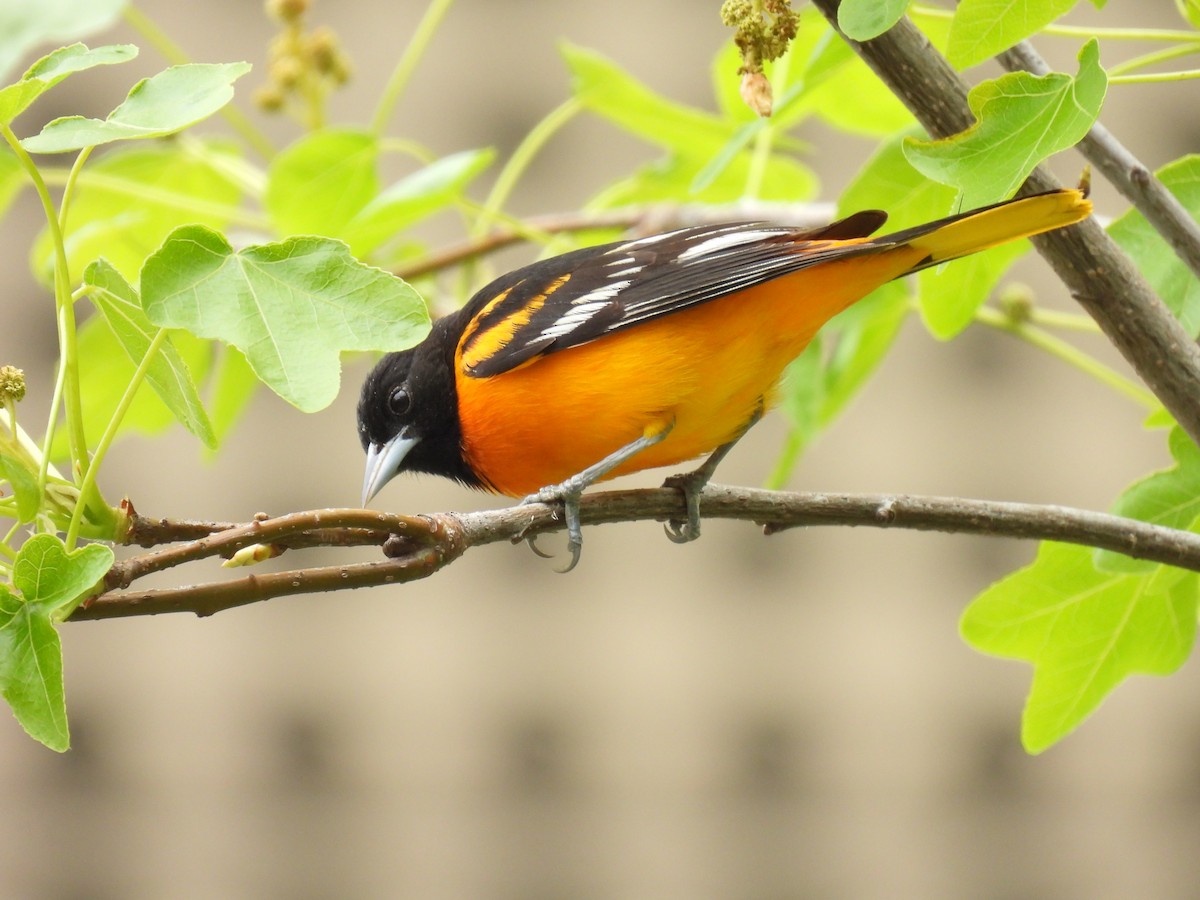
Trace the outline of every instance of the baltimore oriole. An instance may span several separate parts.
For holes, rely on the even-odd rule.
[[[461,309],[439,320],[418,347],[384,356],[365,381],[358,407],[358,432],[367,455],[363,504],[403,469],[446,476],[469,486],[534,501],[564,503],[572,568],[581,550],[579,498],[588,485],[615,476],[713,454],[697,471],[670,479],[687,497],[688,523],[668,523],[668,535],[681,542],[699,534],[698,496],[722,456],[770,404],[781,374],[827,320],[887,281],[1003,243],[1075,223],[1089,215],[1092,206],[1080,190],[1066,189],[1006,202],[871,239],[887,218],[883,211],[864,211],[812,231],[759,223],[704,225],[581,249],[520,268],[485,286]]]

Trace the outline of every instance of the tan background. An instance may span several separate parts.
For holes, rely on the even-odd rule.
[[[1023,755],[1017,737],[1028,668],[972,654],[956,637],[957,616],[976,591],[1032,557],[1032,545],[963,537],[821,529],[763,538],[750,527],[711,522],[701,542],[677,548],[650,523],[589,530],[581,568],[564,578],[521,547],[477,550],[437,577],[402,589],[280,600],[201,621],[186,616],[75,625],[63,629],[75,750],[61,758],[32,743],[0,716],[0,896],[43,898],[276,897],[560,898],[1023,897],[1191,897],[1200,871],[1200,733],[1194,665],[1170,680],[1135,679],[1077,734],[1039,759]],[[797,472],[795,487],[962,495],[1104,507],[1127,482],[1164,462],[1161,436],[1140,433],[1138,409],[1022,345],[983,330],[939,345],[912,322],[876,380]],[[529,3],[459,0],[395,116],[392,132],[417,137],[441,152],[491,144],[506,150],[568,91],[554,44],[560,37],[601,50],[669,96],[710,106],[709,59],[723,37],[714,2]],[[363,460],[353,432],[353,403],[366,361],[355,362],[336,406],[309,418],[264,395],[221,455],[209,465],[186,434],[120,443],[103,473],[111,498],[129,489],[143,512],[224,519],[357,502]],[[54,353],[50,300],[27,279],[26,255],[39,212],[27,196],[0,226],[7,281],[0,303],[0,362],[22,365],[31,377],[30,420],[42,418]],[[649,152],[602,123],[580,119],[552,142],[517,195],[517,212],[566,210]],[[424,4],[320,3],[343,37],[359,72],[336,119],[362,122]],[[271,31],[256,2],[153,3],[142,7],[200,61],[261,60]],[[1193,88],[1114,88],[1104,120],[1155,166],[1198,146]],[[135,78],[163,65],[149,49],[136,64],[88,74],[41,103],[35,116],[109,110]],[[492,501],[436,479],[399,479],[380,500],[405,512],[485,506]],[[807,127],[827,201],[835,198],[870,145]],[[724,465],[721,480],[754,485],[766,475],[783,431],[773,416]],[[1068,304],[1038,261],[1022,268],[1047,303]],[[1139,24],[1176,25],[1170,1],[1136,3]],[[1043,48],[1069,71],[1078,42],[1058,40]],[[1101,183],[1098,210],[1118,214],[1124,204]],[[1070,180],[1081,163],[1065,157],[1055,167]],[[268,126],[280,144],[295,133],[279,121]],[[99,42],[140,39],[123,27]]]

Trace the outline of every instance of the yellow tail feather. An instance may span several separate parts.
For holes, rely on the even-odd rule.
[[[903,244],[925,252],[927,256],[913,271],[946,262],[1014,240],[1034,235],[1075,223],[1089,216],[1093,206],[1080,189],[1061,189],[1035,196],[1008,201],[887,236],[883,240],[889,243]]]

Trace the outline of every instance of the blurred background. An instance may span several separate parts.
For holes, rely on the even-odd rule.
[[[1194,663],[1171,679],[1133,679],[1073,736],[1039,758],[1024,755],[1018,737],[1028,667],[973,654],[956,635],[959,612],[981,588],[1033,558],[1033,544],[961,536],[841,529],[797,530],[766,538],[750,526],[710,521],[700,542],[673,546],[653,523],[589,529],[582,565],[566,578],[522,547],[482,547],[431,579],[399,588],[277,600],[199,620],[185,615],[74,624],[62,628],[74,749],[60,757],[27,739],[13,719],[0,716],[0,898],[232,897],[611,898],[975,897],[979,898],[1194,897],[1200,864],[1200,709]],[[930,493],[1105,508],[1126,483],[1167,462],[1162,436],[1140,431],[1140,409],[1020,343],[976,328],[950,344],[935,343],[913,319],[880,372],[840,422],[813,447],[791,482],[796,489]],[[555,45],[561,38],[599,50],[666,95],[711,109],[710,60],[726,36],[714,2],[617,0],[601,4],[458,0],[394,116],[392,132],[417,138],[441,153],[493,144],[505,153],[570,90]],[[178,427],[163,439],[126,438],[108,459],[101,482],[110,499],[129,489],[143,514],[224,519],[357,503],[363,462],[352,419],[367,358],[346,365],[344,393],[327,412],[305,417],[265,391],[215,460]],[[51,299],[30,277],[26,257],[41,214],[28,191],[0,226],[6,289],[0,297],[0,362],[26,369],[34,421],[44,416],[56,353]],[[651,157],[651,149],[586,116],[573,121],[537,159],[511,207],[520,215],[573,209],[601,185]],[[312,20],[333,25],[353,59],[356,79],[335,101],[335,121],[364,122],[425,3],[317,2]],[[200,61],[251,60],[260,68],[238,84],[241,98],[261,81],[265,47],[275,30],[257,2],[145,0],[138,6]],[[1102,119],[1153,167],[1200,145],[1194,87],[1112,88]],[[28,119],[111,110],[133,81],[166,63],[125,25],[90,42],[134,41],[145,48],[135,64],[92,71],[44,99]],[[376,501],[400,512],[482,508],[500,502],[440,480],[404,477]],[[832,203],[872,146],[814,124],[801,131]],[[722,467],[719,481],[754,485],[768,474],[785,430],[780,416],[767,417]],[[1018,273],[1047,305],[1071,305],[1039,259],[1025,260]],[[1138,3],[1139,26],[1179,27],[1171,0]],[[1072,72],[1078,40],[1043,43],[1051,63]],[[1094,193],[1100,215],[1118,215],[1126,204],[1102,181]],[[462,236],[449,217],[427,230],[434,242]],[[1053,167],[1071,183],[1083,164],[1067,153]],[[298,132],[277,118],[264,126],[280,145]],[[206,568],[181,575],[196,582],[215,576]],[[1095,353],[1125,370],[1097,338]],[[1074,21],[1100,21],[1089,3]],[[657,472],[625,483],[657,484]]]

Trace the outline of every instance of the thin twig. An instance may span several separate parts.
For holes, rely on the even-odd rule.
[[[1144,215],[1147,220],[1171,246],[1180,259],[1200,278],[1200,226],[1173,194],[1102,124],[1096,123],[1078,146],[1081,153]],[[1040,77],[1052,70],[1028,41],[1023,41],[998,57],[998,61],[1009,71],[1027,71]]]
[[[222,553],[260,538],[282,539],[302,533],[306,526],[337,530],[339,526],[383,532],[393,528],[400,536],[385,543],[386,560],[248,576],[237,580],[161,590],[107,591],[76,611],[72,621],[186,611],[204,615],[274,597],[407,582],[433,574],[471,548],[501,541],[515,541],[564,527],[557,507],[534,503],[481,512],[396,516],[360,510],[319,510],[248,523],[175,548],[124,561],[120,577],[109,583],[123,584],[162,568],[162,554],[174,563]],[[1133,557],[1200,571],[1200,535],[1101,513],[1057,506],[939,497],[782,492],[711,485],[701,495],[704,518],[758,522],[768,534],[800,526],[835,525],[909,529],[1062,541],[1110,550]],[[593,493],[582,498],[581,519],[587,525],[648,520],[663,521],[686,513],[678,490],[661,488]]]
[[[1134,265],[1093,218],[1031,239],[1075,297],[1191,438],[1200,444],[1200,349],[1147,283]],[[845,39],[902,101],[933,137],[942,138],[965,130],[975,122],[967,103],[967,86],[942,55],[907,18],[902,18],[893,28],[876,39],[863,43]],[[1018,194],[1024,195],[1051,190],[1060,186],[1044,166],[1036,168]],[[814,0],[814,4],[835,28],[840,0]]]

